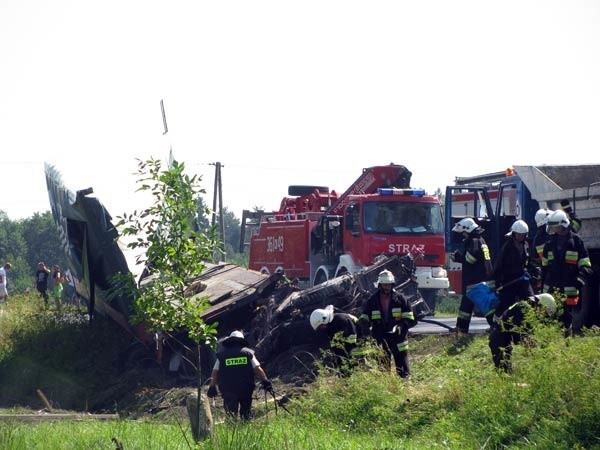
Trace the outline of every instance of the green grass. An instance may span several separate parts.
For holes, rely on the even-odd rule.
[[[187,443],[177,425],[138,421],[128,421],[121,420],[107,422],[85,421],[70,422],[66,421],[48,422],[34,425],[11,422],[0,423],[0,448],[15,450],[98,450],[109,449],[114,450],[118,441],[126,450],[140,450],[189,449],[192,442]]]
[[[436,316],[448,317],[449,316],[456,316],[460,305],[461,296],[453,295],[439,295],[436,300],[436,307],[435,312]]]
[[[558,327],[539,325],[536,331],[536,345],[532,347],[516,346],[513,357],[514,372],[509,375],[498,372],[493,368],[486,335],[462,336],[428,336],[410,339],[410,354],[413,376],[407,383],[388,371],[365,367],[355,370],[344,379],[324,370],[305,395],[278,409],[276,415],[273,405],[265,405],[262,399],[255,401],[256,418],[249,423],[224,422],[216,424],[214,440],[200,443],[197,448],[210,450],[269,449],[330,450],[383,449],[600,449],[600,382],[599,333],[588,331],[581,337],[565,339]],[[181,423],[163,416],[161,421],[120,420],[111,422],[63,422],[36,424],[0,423],[0,449],[115,449],[114,437],[122,444],[124,449],[193,449],[188,423]],[[17,341],[10,343],[1,342],[0,375],[3,380],[6,363],[16,364],[14,350],[22,347]],[[6,339],[6,314],[0,317],[0,339]],[[36,340],[29,332],[23,334],[30,340]]]

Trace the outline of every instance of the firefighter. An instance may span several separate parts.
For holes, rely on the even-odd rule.
[[[335,312],[333,305],[329,305],[323,309],[315,309],[310,316],[310,324],[314,330],[321,333],[325,336],[333,358],[333,365],[337,367],[342,367],[344,361],[348,361],[351,355],[355,353],[357,342],[357,330],[356,326],[357,318],[351,314]]]
[[[510,231],[505,235],[509,238],[502,246],[494,267],[494,278],[499,298],[499,302],[494,313],[495,322],[503,312],[517,301],[534,295],[533,289],[530,282],[530,278],[541,279],[541,267],[534,265],[527,237],[529,228],[524,220],[516,220],[512,225]]]
[[[544,247],[542,258],[543,280],[543,292],[564,294],[565,298],[564,303],[564,311],[561,317],[561,321],[567,335],[580,331],[580,325],[573,326],[573,315],[581,312],[582,296],[581,291],[593,273],[589,256],[583,240],[570,228],[570,221],[566,213],[562,210],[556,210],[548,218],[547,224],[550,237]]]
[[[454,225],[451,231],[461,234],[464,240],[464,249],[456,251],[452,256],[453,260],[462,264],[462,290],[463,294],[461,300],[458,313],[455,330],[460,333],[468,333],[472,315],[474,308],[474,303],[467,297],[466,293],[472,286],[484,281],[488,281],[492,279],[493,268],[489,248],[482,234],[484,230],[471,218],[464,218]],[[494,311],[493,309],[486,313],[486,318],[491,326]]]
[[[226,413],[236,419],[239,413],[240,419],[249,420],[252,402],[252,396],[255,386],[255,373],[261,380],[262,388],[266,391],[272,391],[272,383],[267,377],[259,362],[254,355],[254,351],[248,348],[248,344],[242,332],[236,330],[222,341],[222,350],[217,352],[217,359],[213,368],[207,395],[211,398],[218,394],[217,385],[221,393]]]
[[[532,247],[533,258],[536,264],[540,269],[542,265],[542,257],[544,245],[549,238],[549,234],[546,227],[548,217],[554,211],[547,209],[540,209],[535,213],[536,230],[534,238],[532,242]],[[541,277],[536,280],[532,280],[532,285],[535,293],[540,293],[542,290],[542,280]]]
[[[364,303],[359,321],[366,334],[368,330],[373,338],[384,350],[389,357],[393,357],[397,374],[403,379],[407,379],[411,376],[408,358],[408,330],[416,325],[414,314],[407,299],[402,295],[393,290],[395,279],[393,274],[388,270],[384,270],[379,274],[377,284],[378,290]]]
[[[503,370],[508,373],[512,372],[512,365],[511,361],[513,346],[523,341],[530,339],[533,331],[533,325],[530,320],[533,311],[543,312],[546,318],[553,317],[557,309],[553,296],[547,293],[537,295],[525,298],[514,303],[502,313],[491,328],[489,339],[489,345],[492,355],[493,362],[496,368]]]
[[[540,209],[535,213],[536,230],[535,237],[534,235],[533,245],[535,252],[536,257],[541,261],[543,251],[544,243],[549,239],[549,234],[546,227],[548,218],[553,211],[548,209]]]

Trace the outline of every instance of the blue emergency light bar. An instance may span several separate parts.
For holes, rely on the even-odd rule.
[[[392,188],[377,188],[378,194],[385,196],[386,195],[401,195],[420,196],[424,196],[426,193],[424,189],[418,189],[410,188],[406,189]]]

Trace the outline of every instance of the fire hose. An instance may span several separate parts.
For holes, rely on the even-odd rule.
[[[265,410],[268,403],[268,395],[269,393],[273,397],[273,401],[276,415],[278,414],[278,406],[282,406],[280,407],[285,410],[287,413],[291,414],[291,412],[282,404],[278,405],[277,394],[273,388],[271,386],[271,388],[267,390],[263,388],[262,388],[265,392]]]

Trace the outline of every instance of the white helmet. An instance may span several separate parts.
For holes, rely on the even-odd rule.
[[[551,210],[545,209],[540,209],[535,213],[535,218],[536,226],[540,227],[541,226],[546,225],[549,216],[552,212]]]
[[[471,218],[463,218],[463,219],[456,223],[452,229],[453,232],[462,233],[462,232],[466,232],[470,234],[473,231],[478,228],[478,226],[476,222]]]
[[[556,312],[557,306],[556,308],[556,303],[552,295],[548,293],[537,294],[536,296],[539,305],[543,306],[546,310],[548,314],[552,315]]]
[[[238,330],[234,330],[234,331],[230,333],[229,337],[234,338],[245,339],[244,334],[240,331]]]
[[[516,220],[512,225],[510,231],[505,235],[508,236],[512,235],[512,233],[526,234],[530,231],[526,222],[522,220]]]
[[[384,270],[378,275],[377,286],[381,284],[394,284],[395,282],[395,278],[393,274],[388,270]]]
[[[330,323],[333,319],[334,312],[333,305],[329,305],[324,309],[316,309],[311,313],[310,318],[310,323],[313,329],[317,330],[320,325],[326,324]]]
[[[568,228],[570,224],[569,218],[565,212],[561,210],[557,210],[552,212],[549,216],[547,220],[547,227],[561,226],[564,228]]]

